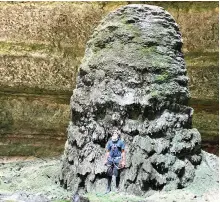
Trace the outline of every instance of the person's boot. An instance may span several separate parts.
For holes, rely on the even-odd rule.
[[[108,177],[107,186],[107,188],[105,194],[107,194],[107,193],[111,192],[111,185],[112,177]]]
[[[116,182],[116,192],[118,193],[120,191],[119,186],[120,181],[120,177],[119,176],[115,178],[117,179],[115,180]]]

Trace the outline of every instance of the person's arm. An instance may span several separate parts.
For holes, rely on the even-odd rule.
[[[122,167],[125,167],[126,162],[125,159],[126,159],[125,154],[125,150],[123,148],[122,153]]]
[[[108,142],[106,147],[107,151],[105,155],[104,162],[104,164],[106,164],[108,160],[107,160],[110,154],[110,143]]]
[[[121,143],[122,155],[121,153],[122,161],[121,160],[122,167],[125,167],[126,162],[125,149],[125,145],[123,141]]]
[[[107,160],[109,156],[110,152],[111,151],[107,151],[105,157],[104,164],[106,164],[108,160]]]

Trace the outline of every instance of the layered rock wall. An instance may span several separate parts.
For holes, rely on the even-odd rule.
[[[75,85],[76,73],[84,53],[86,42],[101,18],[114,9],[132,2],[102,2],[98,3],[54,2],[26,2],[22,3],[14,2],[10,3],[0,2],[0,22],[1,26],[0,35],[0,110],[1,117],[0,128],[1,137],[0,154],[5,155],[49,155],[60,154],[66,137],[66,129],[69,119],[69,100]],[[187,67],[188,75],[190,79],[189,86],[192,99],[189,104],[195,109],[193,120],[193,125],[200,130],[205,144],[209,142],[218,144],[218,2],[145,2],[147,3],[162,6],[171,13],[180,26],[184,42],[183,50]],[[48,142],[44,144],[46,138]]]
[[[76,3],[51,3],[47,2],[37,3],[18,3],[14,2],[10,3],[2,3],[0,7],[1,28],[0,35],[0,111],[1,119],[0,126],[1,142],[0,151],[1,155],[26,155],[49,156],[60,155],[63,150],[63,145],[66,139],[66,130],[69,120],[69,102],[75,83],[76,74],[80,60],[83,55],[85,41],[87,41],[87,36],[90,34],[95,23],[99,20],[102,13],[97,5],[86,3],[82,4]]]

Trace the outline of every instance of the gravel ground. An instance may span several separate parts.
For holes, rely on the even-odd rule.
[[[11,201],[18,202],[40,202],[70,200],[72,193],[65,190],[57,184],[57,177],[60,167],[60,162],[59,158],[47,159],[28,158],[28,159],[19,158],[11,160],[0,158],[0,201],[3,202]],[[203,151],[204,160],[198,167],[196,171],[196,175],[193,183],[185,189],[171,191],[149,192],[150,196],[143,200],[149,202],[215,202],[219,201],[219,160],[217,156],[204,152]],[[116,196],[118,197],[117,201],[120,201],[120,197],[124,199],[126,194],[121,193]],[[105,197],[97,199],[90,200],[95,202],[100,201],[106,201]]]
[[[6,193],[8,198],[19,201],[37,202],[52,201],[56,199],[66,199],[70,198],[71,194],[59,186],[57,182],[57,175],[59,170],[60,160],[56,159],[36,159],[23,161],[19,161],[7,163],[1,163],[0,167],[0,200],[5,201],[1,198],[5,198]],[[12,193],[13,195],[9,197]]]

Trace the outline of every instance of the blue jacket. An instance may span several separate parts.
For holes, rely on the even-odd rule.
[[[125,148],[125,145],[123,141],[119,139],[117,142],[114,142],[111,140],[108,141],[106,148],[110,153],[110,157],[121,157],[122,150],[126,149]]]

